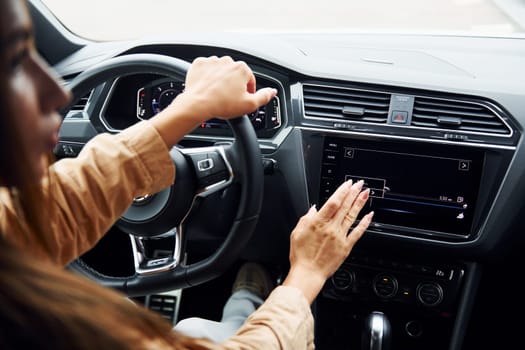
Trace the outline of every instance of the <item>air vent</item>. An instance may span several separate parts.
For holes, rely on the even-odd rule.
[[[70,111],[83,111],[86,106],[88,101],[91,94],[92,93],[89,93],[79,99],[71,108]]]
[[[374,123],[386,123],[388,116],[390,100],[391,95],[386,93],[355,89],[329,86],[303,85],[303,93],[305,116],[310,117],[325,118]]]
[[[91,92],[82,97],[71,107],[66,116],[66,118],[71,119],[80,119],[84,118],[84,114],[83,112],[85,109],[91,95]]]
[[[146,303],[147,308],[158,313],[163,317],[167,319],[173,323],[176,313],[177,296],[168,295],[148,295]]]
[[[459,131],[501,135],[511,135],[511,130],[496,113],[484,105],[472,102],[422,97],[416,96],[414,106],[411,125],[419,127],[434,128]]]

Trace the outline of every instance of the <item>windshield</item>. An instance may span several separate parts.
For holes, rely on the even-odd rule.
[[[522,36],[525,26],[525,0],[328,0],[274,0],[256,1],[234,0],[219,1],[215,0],[188,1],[164,0],[95,0],[85,1],[63,0],[42,0],[61,22],[73,32],[83,37],[98,40],[133,39],[153,35],[166,35],[185,32],[375,32],[428,33],[497,36]]]

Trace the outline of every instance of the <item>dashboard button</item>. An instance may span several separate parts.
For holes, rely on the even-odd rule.
[[[355,150],[354,148],[346,147],[344,149],[344,157],[347,158],[354,158]]]
[[[323,168],[322,176],[328,178],[333,178],[335,175],[336,168],[335,165],[324,165]]]
[[[335,151],[339,151],[339,143],[335,141],[331,141],[326,144],[326,150]]]
[[[334,152],[325,151],[323,162],[324,160],[324,163],[331,163],[333,164],[337,162],[338,158],[338,153]]]
[[[391,117],[391,122],[394,124],[407,124],[408,118],[408,112],[404,111],[393,111]]]

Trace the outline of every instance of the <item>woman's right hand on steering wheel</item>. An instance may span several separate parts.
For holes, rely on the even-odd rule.
[[[255,77],[252,71],[244,61],[235,61],[229,56],[220,57],[212,56],[205,58],[198,58],[194,60],[187,73],[185,81],[185,90],[174,99],[170,105],[150,120],[159,132],[169,149],[188,133],[203,122],[212,118],[228,119],[242,116],[249,113],[266,104],[277,94],[277,90],[270,88],[264,88],[257,90]]]

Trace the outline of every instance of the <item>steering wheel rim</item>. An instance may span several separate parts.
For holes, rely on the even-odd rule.
[[[262,158],[256,135],[249,118],[245,116],[228,120],[234,136],[234,143],[226,149],[217,150],[222,156],[231,173],[231,178],[226,184],[234,182],[239,184],[240,196],[234,220],[224,241],[218,249],[206,259],[185,266],[180,260],[166,268],[143,272],[135,271],[134,275],[126,277],[118,277],[108,276],[96,271],[79,258],[73,261],[68,268],[102,285],[117,289],[130,296],[139,296],[198,285],[219,276],[235,261],[255,230],[261,209],[263,192],[263,175]],[[154,74],[163,75],[183,81],[190,65],[185,61],[173,57],[155,54],[132,54],[110,58],[80,73],[69,85],[73,95],[73,101],[61,112],[65,115],[79,98],[106,81],[134,74]],[[177,171],[176,184],[180,175]],[[225,187],[217,186],[216,191]],[[181,153],[172,149],[171,153]],[[184,154],[187,158],[192,155]],[[176,157],[172,156],[174,163]]]

